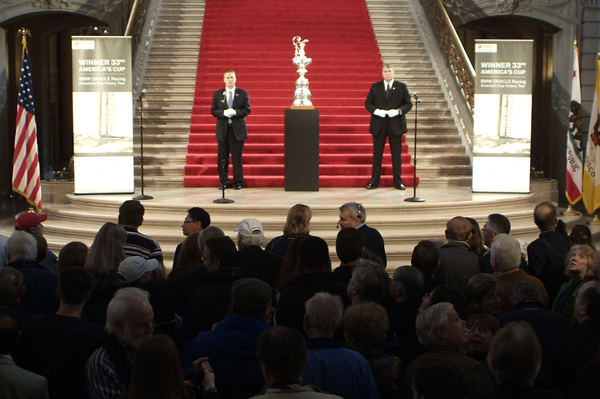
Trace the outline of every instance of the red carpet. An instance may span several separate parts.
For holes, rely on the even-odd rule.
[[[382,79],[381,70],[382,62],[364,0],[347,0],[288,2],[269,0],[245,1],[238,0],[226,1],[207,0],[206,4],[197,74],[195,101],[192,116],[184,182],[186,187],[218,186],[217,159],[217,143],[215,137],[215,119],[210,113],[212,94],[223,87],[223,71],[229,68],[236,70],[237,86],[248,91],[252,112],[247,118],[248,134],[243,153],[244,175],[248,187],[284,187],[284,110],[291,107],[297,74],[293,60],[294,52],[293,37],[297,35],[309,40],[306,46],[306,55],[313,60],[306,75],[310,82],[311,100],[320,113],[320,187],[358,187],[366,185],[370,179],[372,155],[372,137],[368,131],[370,116],[363,105],[371,83]],[[386,144],[383,161],[382,186],[393,186],[390,152]],[[403,182],[411,186],[413,169],[408,152],[408,146],[403,144]]]

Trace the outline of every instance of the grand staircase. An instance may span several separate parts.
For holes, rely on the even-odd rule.
[[[184,166],[186,158],[198,64],[198,54],[205,6],[204,1],[188,0],[163,0],[147,69],[144,87],[150,90],[144,101],[144,178],[147,186],[164,187],[183,187]],[[418,92],[422,101],[418,108],[418,173],[421,185],[442,185],[447,184],[469,186],[471,169],[469,161],[444,97],[412,14],[410,0],[368,0],[367,4],[382,59],[395,65],[397,78],[409,84],[409,90]],[[405,137],[407,145],[405,155],[408,160],[413,153],[414,115],[414,111],[408,114],[409,133]],[[371,148],[370,143],[364,150],[367,166],[362,168],[361,175],[356,184],[363,184],[364,177],[370,173],[369,163]],[[357,118],[369,119],[361,104],[352,104]],[[312,68],[308,67],[313,93],[318,92],[318,86],[311,75]],[[294,54],[290,36],[289,45],[289,59]],[[212,151],[213,142],[208,151],[216,161],[216,150]],[[247,88],[243,81],[241,76],[238,80],[240,87]],[[308,44],[308,56],[311,56],[311,43]],[[377,73],[370,81],[381,79]],[[216,168],[211,162],[205,168]],[[365,136],[370,142],[370,137],[365,129]],[[284,105],[289,106],[291,98]],[[288,68],[293,72],[293,64]],[[136,175],[139,179],[139,166]],[[210,176],[215,179],[216,173]]]

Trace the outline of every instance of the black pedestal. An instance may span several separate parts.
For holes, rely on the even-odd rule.
[[[285,191],[319,191],[319,110],[311,109],[285,109]]]

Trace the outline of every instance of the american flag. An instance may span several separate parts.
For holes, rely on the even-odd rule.
[[[15,143],[14,144],[13,173],[13,190],[26,198],[31,205],[36,207],[39,212],[42,208],[42,199],[39,164],[33,88],[27,48],[24,48],[20,80],[19,94],[17,110]]]

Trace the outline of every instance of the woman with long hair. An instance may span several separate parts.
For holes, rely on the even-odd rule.
[[[177,260],[177,263],[173,269],[169,274],[167,279],[172,282],[177,278],[203,266],[202,253],[198,244],[198,239],[199,233],[195,232],[188,235],[181,246],[181,251]]]
[[[120,288],[121,284],[117,273],[119,265],[125,258],[124,246],[127,235],[126,231],[120,226],[111,222],[107,222],[100,229],[96,235],[88,254],[84,268],[89,272],[94,275],[95,280],[92,286],[90,299],[83,308],[88,321],[96,322],[100,324],[105,324],[106,320],[106,310],[111,299],[114,293]]]
[[[289,246],[293,239],[302,236],[308,235],[310,230],[310,221],[312,217],[312,211],[307,205],[299,204],[295,204],[288,212],[285,224],[283,230],[283,235],[276,237],[269,242],[264,250],[277,254],[285,258],[286,253]]]

